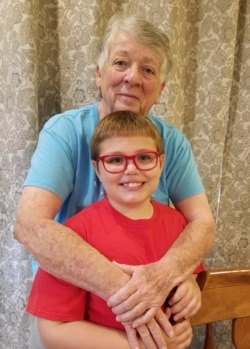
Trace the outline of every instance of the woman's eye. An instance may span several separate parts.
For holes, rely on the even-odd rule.
[[[121,60],[117,61],[114,63],[114,64],[118,66],[122,66],[126,65],[126,62]]]
[[[144,72],[148,74],[149,75],[155,75],[155,73],[153,69],[149,68],[145,67],[147,68],[144,68]]]

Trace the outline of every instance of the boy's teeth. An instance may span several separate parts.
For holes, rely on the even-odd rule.
[[[141,183],[137,183],[139,182],[135,183],[125,183],[124,186],[131,187],[137,187],[141,185]]]

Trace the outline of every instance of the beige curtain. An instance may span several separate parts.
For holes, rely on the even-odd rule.
[[[120,9],[128,13],[139,13],[149,19],[167,32],[171,41],[174,66],[160,104],[154,108],[155,113],[183,130],[191,142],[217,223],[217,237],[213,250],[205,259],[206,267],[242,266],[250,264],[250,75],[250,2],[246,0],[116,0],[46,0],[42,1],[28,0],[1,0],[0,5],[0,176],[1,184],[0,241],[0,349],[26,349],[29,332],[29,319],[24,310],[27,295],[31,281],[30,256],[12,237],[16,208],[23,182],[30,164],[30,159],[36,144],[38,132],[46,120],[57,112],[91,103],[99,98],[95,87],[95,61],[99,39],[110,16]],[[231,348],[228,325],[216,325],[218,348]],[[195,332],[193,348],[201,348],[203,333],[202,328]]]

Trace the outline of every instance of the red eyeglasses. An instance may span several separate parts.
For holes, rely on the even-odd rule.
[[[157,166],[158,160],[158,159],[161,154],[159,151],[150,151],[146,152],[141,152],[130,156],[117,154],[107,155],[98,156],[97,161],[101,161],[105,170],[110,173],[121,173],[127,168],[129,159],[130,160],[132,160],[137,169],[141,170],[142,171],[147,171],[151,170]]]

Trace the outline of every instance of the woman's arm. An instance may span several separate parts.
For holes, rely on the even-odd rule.
[[[49,191],[34,187],[25,187],[20,202],[17,217],[17,221],[14,234],[17,239],[23,244],[39,263],[42,268],[51,274],[61,279],[93,293],[105,300],[112,294],[127,283],[130,278],[130,276],[88,244],[74,232],[70,229],[53,221],[53,220],[61,205],[61,201],[56,195]],[[132,348],[136,348],[138,344],[134,329],[130,326],[126,326],[126,333]],[[161,338],[159,327],[155,327],[154,338]],[[152,341],[146,332],[141,332],[142,339],[145,334],[144,342]],[[170,331],[172,330],[171,326],[166,319],[164,322],[165,327]]]
[[[132,273],[132,279],[129,283],[130,276],[108,260],[68,228],[53,221],[53,220],[61,205],[61,200],[53,193],[43,189],[32,187],[25,187],[19,205],[15,230],[15,236],[29,251],[37,260],[43,269],[62,279],[96,294],[106,300],[117,291],[118,299],[120,304],[122,299],[127,299],[118,310],[117,314],[125,313],[126,319],[120,319],[122,323],[127,322],[127,313],[132,321],[145,312],[143,317],[138,319],[136,326],[149,323],[152,319],[172,288],[185,280],[198,264],[204,253],[208,250],[209,240],[204,239],[205,235],[211,236],[211,225],[204,219],[202,214],[188,224],[186,228],[171,248],[159,262],[137,267]],[[191,212],[188,216],[192,217],[191,198],[189,203],[184,203],[182,207]],[[201,197],[199,201],[195,200],[195,206],[201,207]],[[181,203],[178,208],[182,210]]]
[[[34,187],[25,187],[20,201],[17,216],[17,220],[14,233],[15,237],[22,243],[38,262],[42,268],[53,275],[79,287],[96,294],[105,300],[129,280],[129,276],[107,259],[95,249],[88,244],[74,232],[70,229],[54,221],[53,220],[61,205],[61,199],[50,191]]]

